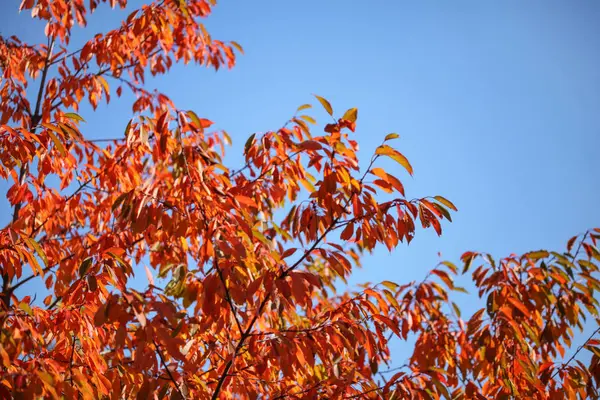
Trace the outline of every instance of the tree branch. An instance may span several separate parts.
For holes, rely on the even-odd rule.
[[[223,386],[225,379],[229,376],[228,373],[232,366],[235,358],[243,346],[248,337],[251,336],[251,331],[254,325],[263,311],[267,303],[270,299],[271,293],[267,293],[259,306],[257,311],[244,332],[234,350],[232,357],[227,363],[220,377],[217,382],[217,386],[210,400],[216,400]],[[342,215],[340,215],[332,221],[329,226],[303,255],[291,266],[286,269],[279,275],[277,279],[285,278],[288,274],[299,266],[331,231],[335,229]],[[368,172],[371,168],[378,156],[374,155],[371,159],[369,166],[361,178],[360,183],[362,184]],[[344,210],[356,194],[354,190],[345,203]]]
[[[159,346],[155,340],[152,341],[155,346],[156,351],[160,359],[161,363],[167,372],[170,380],[171,380],[182,399],[186,399],[186,397],[183,393],[182,391],[168,367],[163,356]]]
[[[598,327],[586,340],[583,344],[580,345],[572,356],[568,359],[566,363],[562,364],[560,368],[555,371],[551,378],[552,379],[558,374],[562,371],[570,364],[589,341],[593,339],[593,338],[596,334],[600,333],[600,327]]]
[[[214,260],[214,264],[225,291],[225,296],[228,303],[238,328],[239,333],[243,335],[243,329],[237,315],[237,313],[232,300],[231,297],[228,286],[227,286],[221,270],[218,264],[218,257],[219,256],[215,255]]]
[[[31,115],[30,128],[34,134],[41,117],[41,112],[42,100],[46,82],[48,71],[51,65],[50,61],[54,47],[55,37],[48,37],[47,53],[38,91],[34,113]],[[12,278],[3,270],[2,277],[2,292],[0,296],[2,298],[2,302],[6,309],[8,309],[10,305],[12,290],[10,286]],[[22,185],[28,172],[29,167],[29,163],[23,163],[20,168],[19,175],[19,184]],[[12,224],[13,224],[17,221],[19,212],[22,206],[22,202],[19,202],[14,205]],[[4,319],[1,320],[0,326],[4,325]]]

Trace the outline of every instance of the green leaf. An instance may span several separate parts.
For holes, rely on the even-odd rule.
[[[126,126],[124,134],[125,138],[127,138],[129,134],[129,132],[131,128],[131,122],[133,121],[129,120],[127,126]]]
[[[474,258],[475,258],[475,254],[470,252],[468,252],[464,254],[463,255],[461,258],[462,259],[464,264],[462,272],[462,274],[465,274],[469,269],[471,265]]]
[[[343,120],[347,120],[351,122],[355,122],[357,119],[357,112],[358,112],[357,108],[352,108],[348,110],[347,110],[343,116],[342,118]]]
[[[69,112],[71,113],[65,113],[63,116],[70,119],[78,121],[85,122],[85,121],[82,117],[75,113]]]
[[[449,212],[446,208],[441,205],[436,203],[432,203],[432,204],[437,210],[441,212],[443,216],[451,222],[452,222],[451,214]]]
[[[404,167],[409,173],[411,176],[413,173],[413,169],[407,158],[399,152],[391,147],[387,145],[380,145],[376,150],[376,155],[384,155],[389,157]]]
[[[190,110],[188,110],[187,113],[197,127],[202,128],[202,124],[199,118],[196,113]]]
[[[386,141],[398,138],[400,137],[399,134],[395,133],[391,133],[386,135],[384,141]]]
[[[495,300],[495,292],[491,292],[488,296],[486,303],[487,312],[492,318],[497,308],[497,304]]]
[[[434,196],[434,199],[445,206],[455,211],[458,211],[455,205],[451,202],[445,198],[441,196]]]
[[[253,143],[254,139],[256,135],[255,133],[251,135],[247,140],[244,147],[244,154],[247,154],[249,150]]]
[[[461,318],[461,313],[460,309],[456,303],[452,302],[452,307],[458,318]]]
[[[333,110],[331,104],[324,98],[320,96],[316,95],[314,95],[321,104],[325,109],[329,115],[333,116]]]
[[[93,259],[90,257],[88,257],[81,263],[79,269],[79,273],[80,277],[82,277],[86,274],[90,267]]]
[[[114,202],[112,206],[112,211],[113,211],[122,204],[126,197],[128,196],[129,192],[125,192],[118,196],[116,200]]]

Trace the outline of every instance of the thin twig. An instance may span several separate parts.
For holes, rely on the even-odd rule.
[[[168,374],[170,379],[175,386],[177,391],[182,398],[186,400],[186,396],[183,393],[178,384],[174,378],[171,372],[166,363],[159,346],[154,339],[153,342],[155,346],[156,351],[160,359],[163,366],[166,370]]]
[[[566,363],[563,363],[561,367],[555,371],[551,378],[552,379],[559,373],[565,369],[575,358],[578,354],[596,334],[600,333],[600,327],[598,327],[587,339],[583,344],[579,346],[573,355],[568,359]]]
[[[247,328],[242,335],[230,359],[227,363],[218,381],[214,392],[211,398],[213,400],[217,399],[230,370],[237,355],[250,335],[251,330],[263,311],[268,301],[270,300],[271,292],[268,292],[265,296],[259,306],[257,311],[250,322]],[[285,278],[288,274],[294,270],[316,249],[319,244],[332,230],[336,229],[336,226],[342,216],[340,215],[332,221],[330,225],[315,241],[310,248],[306,250],[303,254],[293,265],[286,269],[279,275],[277,279]],[[376,154],[371,159],[369,166],[359,181],[361,185],[368,172],[378,157]],[[350,204],[357,192],[353,191],[346,201],[343,210]]]
[[[243,329],[241,324],[238,318],[237,312],[234,306],[230,293],[229,289],[226,283],[221,269],[218,264],[218,257],[219,256],[215,255],[214,264],[225,291],[225,296],[237,325],[238,331],[243,335]]]
[[[73,336],[73,341],[70,358],[69,365],[70,377],[69,379],[72,386],[73,384],[73,365],[75,349],[77,338],[76,336]]]

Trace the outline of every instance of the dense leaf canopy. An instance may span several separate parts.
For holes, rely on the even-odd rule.
[[[0,320],[0,396],[4,398],[249,398],[412,398],[416,399],[555,398],[597,398],[600,370],[600,341],[591,336],[574,341],[577,330],[598,322],[599,229],[572,238],[560,252],[537,251],[496,261],[488,254],[465,253],[459,265],[443,261],[420,282],[367,284],[357,292],[338,292],[339,282],[348,278],[365,253],[380,245],[390,249],[411,241],[417,229],[430,228],[441,234],[443,224],[457,208],[442,196],[408,200],[401,179],[382,168],[381,159],[391,159],[412,175],[412,165],[396,147],[398,134],[382,134],[382,143],[360,169],[354,135],[358,113],[355,108],[339,114],[325,98],[316,95],[314,103],[332,117],[321,129],[310,114],[311,105],[302,105],[283,127],[247,138],[244,148],[245,165],[225,166],[223,158],[229,135],[211,128],[212,122],[174,104],[167,95],[147,89],[145,76],[167,74],[174,63],[193,63],[210,68],[233,67],[242,46],[212,38],[201,23],[215,5],[209,0],[155,0],[134,11],[115,29],[93,36],[79,49],[70,44],[75,25],[85,26],[98,7],[126,7],[127,0],[23,0],[20,9],[45,22],[46,44],[27,44],[15,37],[0,37],[0,179],[6,180],[13,219],[0,230],[0,270],[2,277]],[[108,143],[88,140],[80,106],[120,97],[125,89],[135,95],[130,121],[121,137]],[[465,316],[452,300],[455,293],[467,291],[454,283],[459,274],[471,279],[485,308]],[[412,354],[405,366],[391,361],[388,343],[393,338],[417,338]],[[43,299],[21,294],[35,280],[43,281],[50,294]],[[130,278],[145,271],[151,283],[142,291],[133,289]],[[169,283],[154,285],[156,274]]]

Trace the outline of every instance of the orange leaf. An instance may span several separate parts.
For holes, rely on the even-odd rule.
[[[308,140],[299,144],[298,147],[302,149],[311,150],[318,150],[322,149],[322,145],[318,142],[312,140]]]
[[[399,337],[402,338],[402,336],[400,330],[398,326],[394,321],[389,318],[382,315],[376,314],[374,314],[373,317],[374,319],[378,320],[383,323],[390,329]]]

